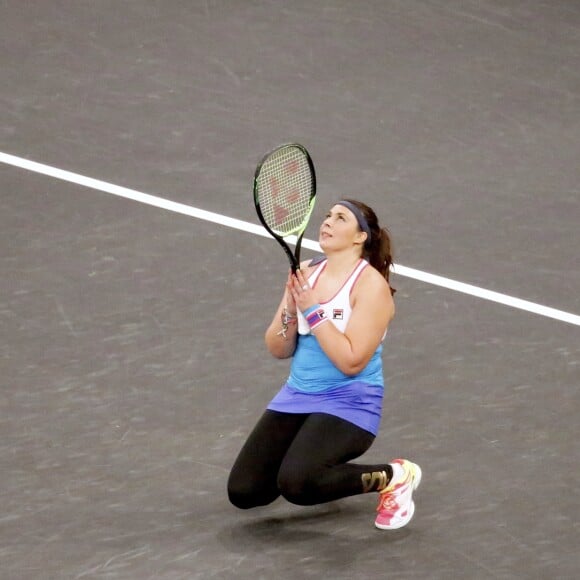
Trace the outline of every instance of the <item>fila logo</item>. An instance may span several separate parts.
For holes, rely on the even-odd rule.
[[[333,319],[338,320],[342,320],[344,312],[343,309],[333,309]]]

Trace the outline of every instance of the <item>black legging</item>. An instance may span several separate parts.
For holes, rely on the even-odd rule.
[[[346,462],[362,455],[372,444],[374,437],[371,433],[337,417],[321,413],[307,414],[290,414],[267,410],[262,416],[243,447],[231,471],[228,482],[228,496],[233,505],[243,509],[269,504],[281,495],[290,502],[300,505],[313,505],[378,489],[392,478],[392,470],[389,464],[373,465],[350,464]]]

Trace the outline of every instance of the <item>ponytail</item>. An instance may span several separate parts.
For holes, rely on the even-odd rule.
[[[365,242],[363,250],[363,257],[377,270],[383,275],[389,285],[392,296],[397,291],[390,285],[390,269],[393,264],[392,249],[392,244],[390,234],[387,229],[380,226],[376,214],[370,207],[363,203],[355,200],[345,200],[350,204],[354,205],[363,215],[366,222],[370,230],[370,235]]]
[[[390,269],[393,263],[391,238],[388,230],[377,226],[376,228],[371,228],[372,233],[370,242],[365,243],[364,251],[364,255],[371,265],[381,273],[388,283],[393,296],[396,291],[390,284]]]

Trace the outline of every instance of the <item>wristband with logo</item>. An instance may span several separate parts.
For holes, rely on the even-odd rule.
[[[324,310],[319,304],[317,304],[305,311],[304,315],[309,326],[311,330],[313,330],[322,324],[328,321],[328,319]]]

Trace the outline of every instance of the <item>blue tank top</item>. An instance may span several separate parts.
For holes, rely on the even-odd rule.
[[[311,333],[304,316],[298,311],[298,341],[291,365],[290,373],[287,384],[298,391],[314,393],[333,390],[355,382],[360,382],[370,385],[384,387],[382,360],[382,344],[380,344],[367,365],[360,373],[354,376],[344,374],[334,365],[321,348],[315,336]],[[361,259],[345,283],[335,296],[328,301],[321,304],[330,323],[334,324],[341,332],[345,330],[352,312],[350,301],[350,294],[354,285],[361,273],[368,265],[367,260]],[[311,287],[315,287],[318,278],[326,266],[326,261],[322,261],[309,277],[308,281]]]

